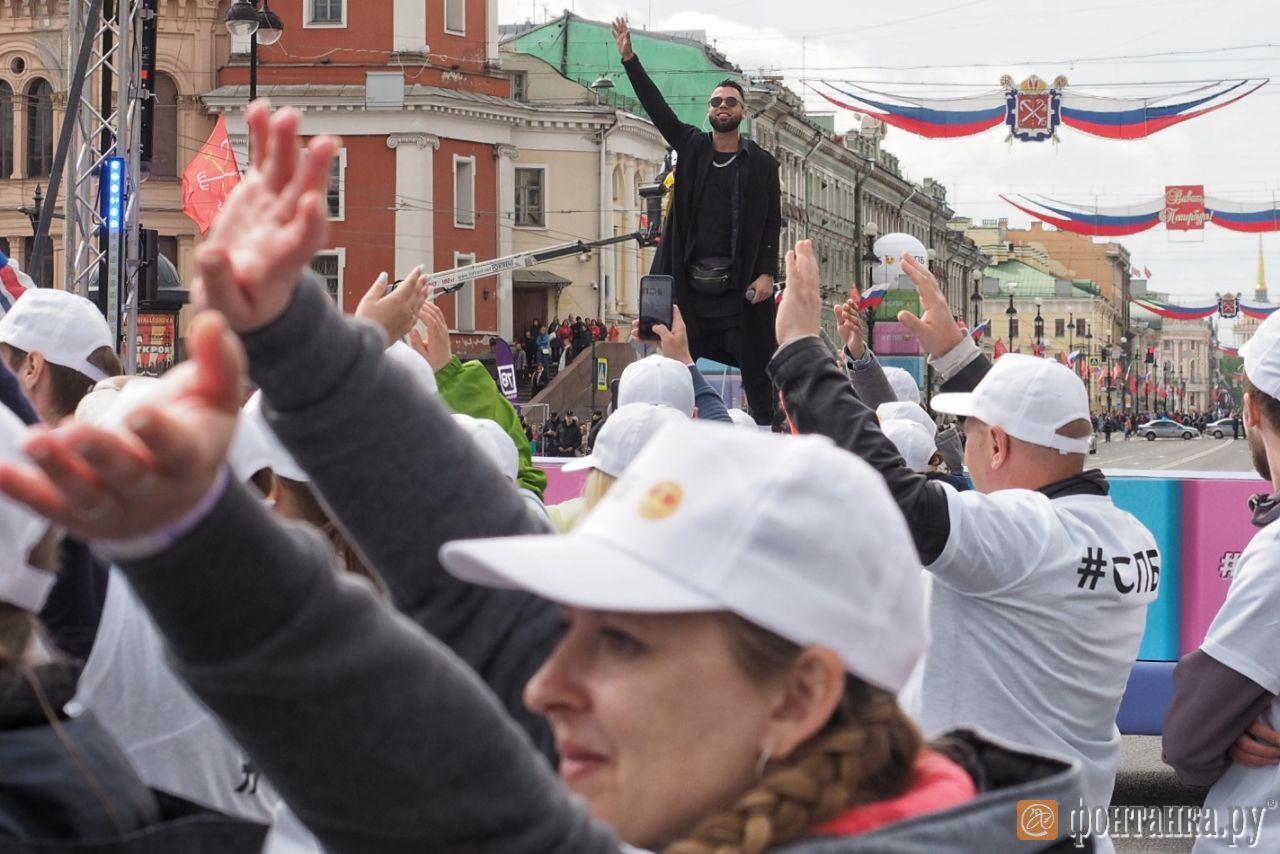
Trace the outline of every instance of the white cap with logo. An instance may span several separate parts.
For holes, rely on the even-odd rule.
[[[647,403],[632,403],[619,408],[609,416],[600,429],[591,453],[587,456],[572,460],[562,466],[562,471],[570,472],[588,469],[595,469],[614,477],[619,477],[662,426],[673,421],[687,420],[683,415],[670,407]]]
[[[1250,339],[1240,347],[1239,352],[1244,362],[1244,371],[1251,384],[1264,394],[1274,398],[1280,398],[1280,312],[1276,312],[1261,323]]]
[[[106,373],[88,361],[89,356],[102,347],[114,347],[110,330],[105,319],[94,303],[76,294],[49,288],[28,289],[0,320],[0,342],[28,352],[40,352],[48,362],[74,370],[96,381],[106,379]]]
[[[56,579],[55,574],[30,567],[28,561],[30,552],[42,539],[49,527],[49,522],[22,506],[0,495],[0,600],[33,613],[41,610]],[[20,449],[26,432],[26,427],[18,417],[5,406],[0,405],[0,459],[8,461],[20,461],[26,458]]]
[[[617,403],[619,408],[632,403],[645,403],[665,405],[692,417],[694,412],[695,400],[692,378],[687,366],[676,360],[657,354],[653,354],[630,364],[624,370],[620,378]]]
[[[896,396],[899,401],[919,404],[921,398],[920,391],[915,379],[909,372],[901,368],[888,366],[882,368],[886,377]]]
[[[1022,354],[1005,354],[995,362],[994,366],[971,393],[942,393],[933,397],[931,404],[934,411],[968,417],[974,417],[991,426],[997,426],[1013,437],[1038,446],[1054,448],[1063,454],[1086,454],[1089,449],[1089,437],[1072,438],[1058,433],[1059,429],[1072,422],[1092,420],[1084,383],[1070,369],[1056,361]]]
[[[931,438],[936,438],[937,425],[920,404],[902,401],[882,403],[876,410],[876,414],[882,425],[893,420],[906,420],[917,424],[927,431]]]
[[[494,586],[525,589],[562,604],[595,610],[659,613],[730,611],[799,645],[824,645],[837,653],[849,672],[888,691],[898,692],[925,651],[928,634],[923,601],[922,571],[908,529],[882,478],[865,463],[818,436],[786,437],[703,422],[684,421],[663,426],[605,497],[571,534],[458,541],[445,545],[440,554],[447,569],[462,580]],[[843,513],[849,494],[860,496],[858,514]]]

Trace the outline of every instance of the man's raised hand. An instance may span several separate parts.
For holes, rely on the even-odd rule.
[[[786,258],[786,290],[777,311],[775,326],[777,344],[781,347],[799,338],[819,335],[821,331],[821,314],[820,267],[813,251],[812,240],[797,241],[794,250],[788,251]]]
[[[628,61],[635,56],[632,46],[630,30],[626,18],[619,16],[613,21],[612,30],[618,50],[623,61]]]
[[[919,317],[906,310],[899,313],[898,320],[917,337],[925,351],[934,359],[940,358],[964,340],[965,333],[956,323],[945,296],[932,273],[914,257],[904,253],[902,257],[902,268],[917,288],[920,297],[922,312]]]
[[[855,300],[851,299],[844,304],[835,306],[834,310],[836,315],[838,332],[844,341],[850,356],[857,360],[865,357],[866,347],[866,324],[861,311]]]
[[[373,322],[382,327],[387,336],[388,343],[393,343],[406,335],[418,320],[419,312],[426,300],[428,287],[422,268],[418,265],[393,293],[387,294],[389,276],[385,273],[381,274],[362,298],[355,312],[356,316]]]
[[[326,245],[328,228],[325,194],[336,144],[332,137],[313,137],[303,154],[299,137],[300,113],[290,107],[271,114],[267,101],[258,100],[249,107],[247,118],[255,167],[233,191],[196,255],[198,274],[192,290],[198,307],[220,310],[234,331],[242,333],[259,329],[279,317],[288,305],[301,275],[315,253]]]
[[[419,309],[418,318],[419,322],[409,332],[410,345],[431,365],[434,372],[438,373],[448,365],[452,358],[451,344],[448,325],[441,310],[433,302],[427,301]]]

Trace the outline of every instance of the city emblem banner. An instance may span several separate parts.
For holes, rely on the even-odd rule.
[[[220,116],[208,140],[189,164],[183,174],[183,210],[197,225],[202,235],[210,228],[231,192],[240,183],[240,174],[235,153],[229,139],[224,116]]]

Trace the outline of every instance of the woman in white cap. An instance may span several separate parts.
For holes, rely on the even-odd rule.
[[[137,852],[164,850],[191,852],[259,852],[267,828],[213,813],[147,788],[107,731],[92,714],[69,719],[61,710],[75,692],[78,667],[60,659],[45,637],[35,614],[41,610],[55,579],[58,539],[47,521],[5,498],[0,501],[0,850],[20,854],[57,850]],[[24,432],[23,424],[6,407],[0,406],[0,460],[16,460]]]

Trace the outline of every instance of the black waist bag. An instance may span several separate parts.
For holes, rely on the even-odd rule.
[[[729,293],[732,289],[732,258],[706,258],[693,261],[688,271],[690,285],[697,292],[712,296],[719,296]]]

